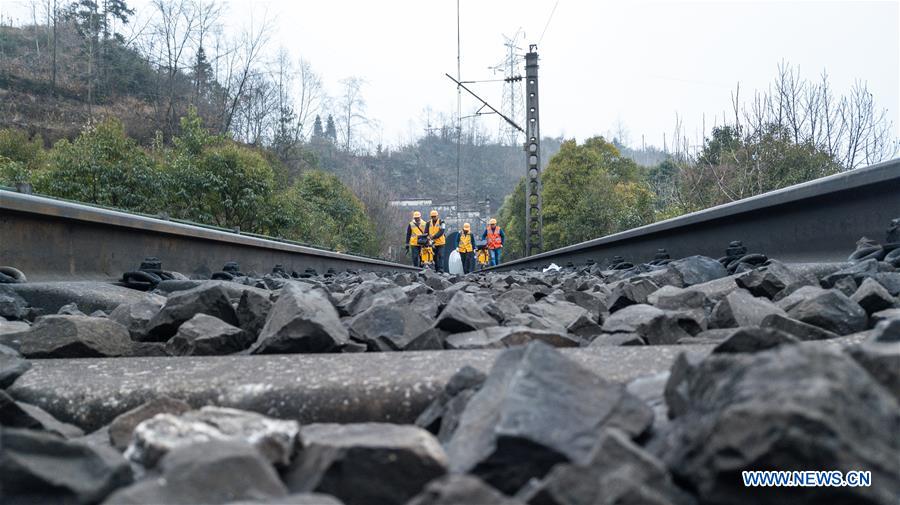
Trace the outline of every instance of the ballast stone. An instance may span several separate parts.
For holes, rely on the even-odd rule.
[[[199,313],[180,325],[176,334],[166,344],[166,352],[173,356],[193,355],[198,356],[221,355],[235,353],[243,350],[253,343],[254,339],[253,335],[242,329],[227,323],[217,318],[203,313]]]
[[[740,327],[723,342],[718,345],[713,349],[712,353],[716,354],[725,353],[751,353],[769,349],[783,345],[800,343],[800,340],[793,336],[780,330],[772,328],[752,327]]]
[[[264,325],[273,303],[268,296],[251,290],[247,290],[243,292],[236,308],[236,313],[239,327],[251,334],[255,338],[258,336]]]
[[[582,342],[578,339],[570,336],[564,332],[560,333],[555,331],[535,329],[524,326],[495,326],[469,332],[451,334],[446,339],[446,348],[451,349],[484,349],[513,347],[519,345],[523,345],[533,341],[541,341],[554,347],[578,347]]]
[[[349,322],[349,334],[351,338],[367,345],[368,349],[382,351],[398,351],[404,349],[418,336],[425,332],[434,322],[418,311],[416,306],[408,304],[403,305],[376,305],[369,308],[352,318]]]
[[[400,287],[386,279],[376,278],[371,280],[367,280],[358,285],[351,293],[338,303],[337,307],[341,314],[345,316],[354,316],[375,305],[382,304],[391,304],[408,298],[406,292]],[[385,292],[383,295],[379,296],[381,292]]]
[[[242,441],[254,445],[266,459],[274,464],[287,465],[290,461],[293,454],[299,431],[299,424],[295,421],[272,419],[257,413],[228,408],[207,406],[195,411],[190,411],[178,416],[163,413],[139,423],[134,430],[132,441],[125,454],[128,459],[148,469],[155,467],[160,458],[174,449],[195,443],[216,440]]]
[[[700,284],[728,276],[728,272],[720,262],[712,258],[701,256],[691,256],[681,259],[672,261],[668,263],[668,268],[679,273],[686,288],[697,284]]]
[[[690,314],[663,310],[646,304],[638,304],[629,306],[614,313],[604,322],[603,331],[609,334],[634,334],[640,337],[643,342],[650,345],[674,344],[683,338],[691,337],[701,331],[701,327]]]
[[[31,363],[19,356],[5,353],[0,348],[0,390],[4,389],[12,385],[15,380],[31,368]]]
[[[570,333],[589,339],[602,333],[601,327],[597,324],[596,319],[588,310],[572,302],[546,297],[535,303],[526,306],[524,310],[563,328]]]
[[[109,319],[117,322],[125,326],[133,340],[138,341],[144,341],[149,323],[153,318],[162,308],[165,302],[164,298],[156,296],[149,296],[135,302],[120,305],[113,310],[109,315]]]
[[[498,322],[487,313],[475,297],[469,293],[457,292],[450,300],[435,322],[435,326],[453,333],[458,333],[477,330],[498,325]]]
[[[866,311],[856,302],[852,300],[842,293],[834,290],[826,290],[804,300],[788,311],[788,315],[793,318],[819,327],[839,335],[846,335],[865,330],[868,322]]]
[[[12,428],[20,428],[29,429],[52,433],[65,438],[77,438],[85,434],[79,428],[59,421],[39,407],[25,403],[16,401],[4,391],[0,389],[0,425]]]
[[[745,289],[755,296],[773,299],[787,289],[796,289],[805,285],[818,285],[817,279],[811,274],[803,274],[792,269],[786,265],[776,260],[770,260],[765,264],[737,277],[735,281],[738,286]]]
[[[900,342],[900,318],[891,318],[879,322],[875,327],[873,331],[872,340],[878,342]]]
[[[134,430],[141,422],[163,413],[178,416],[191,410],[191,406],[185,402],[164,396],[153,399],[116,417],[107,427],[109,441],[113,447],[120,451],[126,450],[131,441]]]
[[[436,435],[442,444],[446,443],[458,426],[460,417],[468,401],[481,387],[486,379],[486,375],[478,370],[467,365],[463,367],[453,375],[431,403],[422,412],[415,421],[416,425],[423,428]]]
[[[626,391],[623,385],[610,383],[573,362],[545,343],[535,342],[527,346],[508,349],[498,357],[481,389],[470,399],[463,412],[457,428],[446,445],[452,472],[474,474],[506,494],[513,494],[531,478],[541,478],[555,463],[585,460],[601,428],[605,426],[621,427],[631,436],[639,436],[649,428],[653,415],[649,407]]]
[[[838,338],[838,335],[829,331],[807,323],[779,314],[770,314],[763,319],[760,327],[777,329],[792,335],[802,341],[819,340],[826,340]]]
[[[486,484],[478,478],[468,475],[451,474],[431,481],[420,493],[408,501],[406,505],[516,505],[523,505],[525,503],[513,497],[506,496]]]
[[[341,322],[337,311],[328,299],[328,295],[322,289],[297,283],[288,283],[282,289],[278,300],[272,308],[258,338],[251,348],[251,353],[260,354],[309,352],[333,352],[340,346],[349,343],[349,333]]]
[[[132,473],[125,459],[105,454],[83,443],[67,440],[49,433],[25,429],[0,427],[0,487],[3,493],[3,500],[12,503],[58,503],[89,504],[98,503],[118,487],[129,484],[132,480]]]
[[[784,311],[766,298],[755,297],[747,291],[742,289],[737,289],[729,294],[716,305],[710,317],[709,328],[726,328],[748,326],[759,326],[764,318],[772,314],[787,315]]]
[[[900,402],[900,342],[887,343],[872,341],[868,341],[848,348],[848,353],[861,366],[879,383]]]
[[[523,489],[517,496],[525,499],[529,504],[556,505],[692,505],[696,503],[692,497],[675,485],[668,470],[660,460],[636,444],[624,433],[616,429],[605,429],[586,463],[562,463],[555,465],[545,478]]]
[[[28,302],[5,284],[0,284],[0,317],[11,320],[16,320],[23,319],[28,312]]]
[[[273,466],[251,444],[232,440],[210,440],[175,448],[164,456],[160,464],[161,474],[158,478],[149,478],[119,490],[107,499],[106,504],[143,504],[147,505],[166,504],[178,505],[209,504],[224,504],[242,500],[264,500],[285,498],[287,490]]]
[[[20,351],[26,358],[69,358],[92,357],[115,357],[127,355],[131,349],[132,342],[125,327],[109,319],[74,315],[51,315],[41,317],[23,336]]]
[[[202,285],[185,291],[177,292],[169,296],[161,310],[152,317],[147,326],[147,340],[154,341],[165,341],[175,335],[180,325],[198,314],[204,314],[215,317],[231,325],[239,325],[235,311],[224,288],[218,284]]]
[[[855,292],[850,297],[851,300],[857,303],[870,315],[876,312],[895,307],[895,300],[891,295],[882,285],[872,278],[866,278]]]
[[[292,492],[318,492],[333,495],[348,505],[367,505],[373,503],[392,505],[401,505],[420,492],[428,482],[445,474],[447,470],[447,460],[444,450],[431,433],[414,426],[379,423],[361,423],[357,424],[313,424],[302,427],[300,438],[302,445],[296,460],[286,472],[285,481]]]
[[[732,503],[807,504],[827,502],[889,504],[900,494],[900,476],[896,471],[900,450],[900,439],[893,435],[900,422],[900,408],[896,399],[838,347],[804,344],[782,346],[751,354],[716,354],[702,361],[684,360],[674,366],[666,389],[670,415],[674,416],[668,430],[651,445],[651,452],[658,454],[678,480],[695,490],[701,503]],[[781,488],[745,487],[739,477],[742,470],[806,470],[819,467],[826,461],[829,469],[844,471],[864,469],[872,472],[873,487],[799,488],[788,494]]]

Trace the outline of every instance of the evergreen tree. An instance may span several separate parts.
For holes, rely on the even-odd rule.
[[[197,97],[203,96],[208,84],[213,82],[214,78],[212,66],[209,62],[205,52],[204,48],[201,44],[197,51],[193,70],[193,74],[195,86],[195,92]]]
[[[117,20],[126,25],[134,13],[133,9],[129,8],[124,0],[107,0],[100,3],[94,0],[78,0],[69,5],[66,14],[68,19],[74,21],[75,26],[81,36],[86,39],[91,38],[96,41],[114,38],[121,43],[125,41],[122,35],[114,32],[111,24]]]
[[[324,132],[322,122],[320,115],[316,115],[314,123],[312,137],[315,138],[320,138],[324,136]]]
[[[333,143],[337,141],[337,135],[336,128],[333,116],[329,114],[327,121],[326,129],[325,133],[325,137]]]
[[[615,146],[601,137],[592,137],[579,146],[574,140],[564,141],[560,150],[551,158],[541,177],[543,188],[543,238],[546,249],[553,249],[650,223],[654,219],[653,196],[644,181],[641,169],[630,159],[623,157]],[[507,197],[499,212],[509,243],[504,246],[504,254],[514,257],[521,256],[525,222],[525,179],[519,182],[515,192]]]
[[[115,32],[113,24],[117,21],[126,25],[135,11],[128,7],[124,0],[104,0],[101,4],[94,0],[77,0],[68,6],[65,12],[65,17],[72,22],[77,32],[82,38],[82,50],[87,61],[85,78],[88,86],[88,92],[87,101],[90,109],[95,100],[95,94],[109,91],[105,85],[109,78],[110,52],[118,45],[124,44],[125,40],[121,34]]]

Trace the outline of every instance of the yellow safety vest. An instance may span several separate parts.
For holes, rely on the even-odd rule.
[[[441,229],[441,223],[440,219],[435,223],[430,220],[428,221],[429,225],[428,230],[430,237],[434,237]],[[440,237],[434,240],[434,246],[440,246],[445,245],[446,241],[446,236],[445,234]]]
[[[472,239],[471,233],[461,232],[459,236],[458,247],[458,252],[463,253],[469,253],[473,252]]]
[[[490,260],[489,253],[487,249],[480,249],[477,256],[477,260],[480,265],[486,265],[488,264]]]
[[[434,253],[432,248],[428,247],[422,247],[420,251],[420,257],[422,265],[429,264],[434,264]]]
[[[409,225],[411,232],[409,241],[409,245],[414,246],[418,246],[418,237],[425,233],[425,221],[420,221],[420,225],[416,225],[414,221],[411,221]]]

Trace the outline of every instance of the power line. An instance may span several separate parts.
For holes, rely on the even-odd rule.
[[[559,3],[559,0],[557,0],[549,16],[538,42],[538,45],[540,45],[542,41],[548,27],[552,19],[556,9]]]
[[[460,211],[460,188],[461,140],[461,94],[460,83],[457,87],[457,141],[456,164],[456,227],[460,227],[459,219]],[[457,81],[461,81],[461,53],[460,20],[460,0],[457,0]]]

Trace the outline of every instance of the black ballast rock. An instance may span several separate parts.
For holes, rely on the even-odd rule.
[[[586,461],[602,426],[619,427],[633,437],[640,436],[650,427],[653,415],[649,407],[626,391],[623,385],[609,383],[591,372],[582,368],[545,344],[537,342],[524,347],[509,349],[498,357],[481,389],[470,399],[463,412],[456,430],[446,445],[451,471],[472,473],[507,494],[513,494],[532,477],[541,478],[555,463]]]

